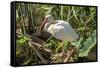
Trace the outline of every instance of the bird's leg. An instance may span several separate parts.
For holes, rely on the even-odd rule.
[[[62,49],[62,56],[63,56],[65,52],[64,47],[64,43],[63,42],[61,43]]]
[[[64,57],[66,55],[65,50],[65,46],[63,40],[61,44],[62,48],[62,56]],[[68,43],[65,44],[68,45]]]

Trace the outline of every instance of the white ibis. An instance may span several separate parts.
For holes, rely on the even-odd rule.
[[[44,28],[47,32],[52,34],[55,38],[61,40],[63,42],[65,41],[70,42],[75,41],[80,37],[78,35],[67,21],[61,20],[54,20],[54,19],[52,15],[47,15],[41,25],[40,30],[42,30]]]

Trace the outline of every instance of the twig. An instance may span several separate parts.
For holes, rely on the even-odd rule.
[[[30,40],[28,43],[30,47],[34,50],[37,55],[43,62],[43,63],[47,63],[47,62],[42,56],[39,52],[39,51],[35,49],[37,48],[33,45],[32,44]]]
[[[53,37],[53,35],[48,38],[50,39],[45,40],[47,41],[43,43],[44,46],[47,42],[48,41]]]
[[[76,49],[75,47],[74,49],[73,49],[70,51],[68,51],[67,56],[67,57],[64,61],[64,62],[68,62],[70,58]]]
[[[33,42],[31,42],[32,44],[39,48],[43,47],[42,46],[41,44]]]

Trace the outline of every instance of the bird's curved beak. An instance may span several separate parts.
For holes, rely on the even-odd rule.
[[[42,30],[47,21],[47,18],[45,18],[41,24],[40,29],[41,27],[41,31]]]
[[[43,28],[47,21],[47,18],[45,18],[41,24],[40,26],[39,35],[41,35],[41,30],[42,32]]]

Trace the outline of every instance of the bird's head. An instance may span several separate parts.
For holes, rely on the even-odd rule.
[[[41,32],[43,28],[46,23],[50,25],[51,24],[54,22],[54,17],[51,15],[46,15],[42,23],[41,23],[39,32],[41,33]]]
[[[40,27],[41,27],[42,30],[43,28],[46,23],[50,25],[51,24],[54,22],[54,17],[51,15],[46,15]]]
[[[46,15],[45,18],[47,23],[53,23],[54,21],[54,17],[51,15]]]

